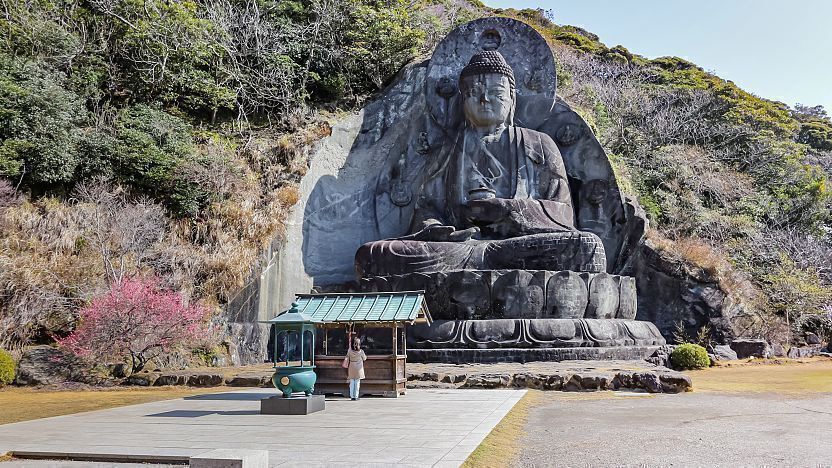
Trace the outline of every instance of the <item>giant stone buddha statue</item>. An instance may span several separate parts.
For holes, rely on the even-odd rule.
[[[359,249],[356,256],[357,268],[360,276],[445,271],[465,269],[482,270],[518,269],[590,272],[605,272],[606,264],[603,244],[596,235],[575,229],[573,204],[564,163],[557,145],[548,134],[513,125],[517,83],[512,69],[497,50],[486,50],[475,54],[461,72],[459,84],[465,121],[464,127],[439,156],[441,164],[428,178],[415,208],[411,234],[399,238],[368,243]]]
[[[381,239],[365,243],[356,251],[355,262],[360,290],[377,292],[423,290],[434,321],[433,325],[412,327],[408,333],[408,355],[411,360],[469,362],[618,358],[645,358],[665,341],[653,323],[637,320],[636,280],[625,275],[633,249],[643,238],[647,221],[637,204],[621,195],[609,160],[587,124],[557,96],[554,56],[543,38],[527,24],[508,18],[484,18],[459,26],[438,45],[428,65],[420,67],[424,91],[408,90],[388,99],[391,107],[404,102],[412,109],[424,109],[424,119],[389,123],[409,127],[407,141],[378,141],[391,149],[387,165],[381,169],[373,205]]]

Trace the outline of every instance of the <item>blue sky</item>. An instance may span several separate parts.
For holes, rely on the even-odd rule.
[[[759,96],[789,104],[823,105],[832,115],[832,0],[629,0],[535,0],[529,1],[485,0],[486,5],[503,8],[540,8],[553,10],[556,23],[580,26],[596,34],[608,47],[621,44],[633,52],[651,58],[671,55],[685,58]]]

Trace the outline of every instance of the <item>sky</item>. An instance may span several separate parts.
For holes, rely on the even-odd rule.
[[[599,36],[601,41],[610,47],[620,44],[632,52],[646,57],[677,56],[686,59],[756,95],[788,104],[823,105],[832,115],[832,0],[530,0],[484,0],[488,6],[500,8],[535,8],[552,9],[556,23],[579,26]]]

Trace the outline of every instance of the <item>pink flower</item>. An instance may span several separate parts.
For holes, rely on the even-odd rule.
[[[183,297],[178,293],[161,289],[157,278],[141,278],[135,277],[113,284],[107,293],[94,299],[91,304],[80,311],[80,324],[74,332],[58,343],[80,357],[105,362],[127,359],[131,362],[133,373],[141,370],[149,359],[177,348],[188,348],[190,343],[199,341],[207,332],[208,310],[197,304],[185,305]]]

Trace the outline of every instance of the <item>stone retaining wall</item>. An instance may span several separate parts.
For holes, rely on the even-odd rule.
[[[514,362],[519,363],[539,361],[592,360],[640,360],[648,358],[661,348],[660,346],[623,346],[619,347],[588,347],[532,348],[474,349],[419,349],[408,347],[408,362],[423,363],[439,362],[456,364],[477,363],[491,363]]]
[[[575,373],[558,372],[552,373],[523,372],[515,373],[506,373],[448,374],[432,373],[412,374],[407,377],[409,381],[427,382],[429,385],[418,385],[422,387],[431,387],[430,383],[436,383],[436,386],[462,388],[526,388],[556,391],[638,390],[642,390],[652,393],[678,393],[692,390],[692,380],[685,374],[668,370],[663,372],[643,371],[596,372],[590,371]]]
[[[684,374],[659,367],[652,368],[633,366],[629,369],[573,369],[563,368],[539,371],[535,366],[520,372],[506,371],[504,365],[494,364],[491,368],[494,372],[481,372],[490,369],[488,365],[467,368],[449,369],[438,372],[423,372],[420,365],[414,366],[416,371],[407,374],[411,386],[426,387],[459,388],[527,388],[556,391],[637,390],[642,390],[652,393],[677,393],[690,390],[692,386],[690,378]],[[185,385],[195,387],[212,387],[219,386],[272,388],[271,371],[264,370],[230,375],[206,372],[142,373],[130,377],[124,382],[129,385],[152,386]]]

